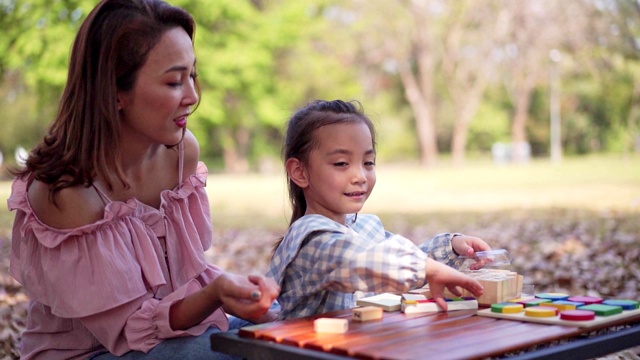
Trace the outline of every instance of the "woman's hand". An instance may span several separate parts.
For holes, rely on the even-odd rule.
[[[245,276],[229,273],[225,273],[216,279],[212,284],[216,291],[225,311],[235,316],[254,322],[263,322],[270,317],[268,312],[271,306],[279,294],[280,288],[273,279],[258,275],[253,275]]]

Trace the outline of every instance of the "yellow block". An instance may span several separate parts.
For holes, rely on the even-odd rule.
[[[557,315],[558,311],[557,309],[553,307],[543,306],[531,306],[533,307],[529,307],[525,308],[525,314],[526,316],[537,317],[553,317]]]

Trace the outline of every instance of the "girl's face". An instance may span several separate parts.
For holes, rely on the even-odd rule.
[[[142,145],[153,144],[174,145],[181,141],[191,106],[197,103],[198,97],[194,84],[195,76],[195,57],[192,42],[187,33],[180,27],[175,27],[165,32],[160,41],[149,53],[147,61],[138,72],[135,84],[131,90],[118,93],[118,103],[122,118],[122,136],[126,136],[131,142]]]
[[[373,189],[376,181],[375,166],[375,160],[376,156],[369,128],[363,122],[352,122],[329,125],[319,128],[314,135],[317,141],[318,147],[311,150],[308,163],[304,170],[309,183],[303,188],[307,203],[307,209],[306,214],[320,214],[344,225],[348,214],[359,212]]]

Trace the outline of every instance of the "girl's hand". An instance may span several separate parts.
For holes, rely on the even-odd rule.
[[[447,312],[447,305],[443,295],[445,288],[457,296],[461,296],[461,291],[456,287],[461,287],[467,290],[477,297],[483,295],[483,286],[476,280],[444,264],[430,258],[428,258],[426,276],[432,298]]]
[[[453,250],[460,256],[463,256],[473,258],[475,253],[479,251],[488,251],[492,248],[484,241],[478,237],[462,235],[455,235],[451,241]],[[488,259],[478,259],[478,261],[469,267],[472,270],[478,270],[482,268],[486,263],[491,261]]]
[[[229,273],[224,273],[212,283],[216,289],[225,311],[231,314],[244,319],[255,322],[263,321],[271,306],[279,294],[280,288],[272,278],[256,275],[245,276]]]

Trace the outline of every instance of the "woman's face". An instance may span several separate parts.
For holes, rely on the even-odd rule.
[[[118,93],[118,103],[122,121],[122,137],[141,145],[146,144],[152,144],[174,145],[181,141],[184,129],[187,125],[187,118],[191,110],[191,106],[197,103],[198,97],[195,87],[195,56],[192,42],[185,30],[180,27],[175,27],[165,32],[160,41],[149,53],[147,61],[138,72],[134,86],[131,90]]]

